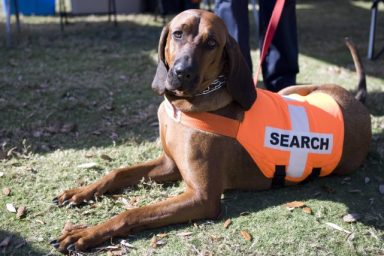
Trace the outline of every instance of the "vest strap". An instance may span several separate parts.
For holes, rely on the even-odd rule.
[[[236,138],[237,136],[240,124],[240,121],[222,116],[214,114],[207,112],[183,112],[178,109],[171,104],[165,96],[164,107],[166,112],[168,116],[176,122],[180,123],[186,126],[195,128],[204,131],[225,136],[233,138]]]
[[[284,187],[285,183],[286,171],[286,166],[282,165],[276,165],[275,167],[275,171],[274,176],[272,179],[271,188],[275,189],[276,188],[280,188]]]
[[[181,116],[181,123],[187,126],[193,127],[198,129],[216,134],[227,136],[227,137],[236,138],[239,128],[240,122],[236,120],[222,116],[206,112],[183,112]]]

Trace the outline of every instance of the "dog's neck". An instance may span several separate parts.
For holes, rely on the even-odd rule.
[[[233,100],[232,96],[227,91],[225,86],[227,82],[227,78],[223,75],[219,75],[207,88],[191,97],[182,97],[169,93],[165,94],[166,99],[177,109],[183,112],[208,112],[215,111],[224,107],[232,102]]]
[[[209,112],[230,118],[238,120],[242,120],[244,115],[244,111],[233,99],[225,87],[227,80],[224,76],[219,76],[218,79],[214,80],[211,85],[201,92],[197,94],[193,97],[184,98],[180,97],[170,94],[166,94],[165,97],[166,105],[169,111],[168,115],[171,115],[173,118],[181,112],[187,113],[194,112]]]
[[[219,75],[218,78],[213,81],[206,89],[201,92],[194,95],[194,97],[196,97],[204,95],[210,94],[220,89],[227,83],[227,78],[224,76],[226,75]]]

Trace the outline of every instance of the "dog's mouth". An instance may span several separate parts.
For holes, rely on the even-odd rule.
[[[209,84],[209,86],[202,90],[194,92],[192,92],[184,90],[180,90],[176,89],[172,90],[166,89],[166,94],[169,96],[174,96],[180,98],[192,98],[210,94],[214,92],[219,90],[224,87],[227,81],[226,77],[223,75],[219,75],[216,79]]]
[[[174,96],[180,98],[192,98],[193,96],[193,95],[188,93],[184,91],[178,90],[170,90],[166,89],[165,94],[169,96]]]

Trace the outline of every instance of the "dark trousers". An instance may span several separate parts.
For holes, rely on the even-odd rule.
[[[262,73],[265,86],[268,90],[276,92],[288,86],[296,83],[296,75],[299,71],[298,62],[298,49],[296,21],[295,0],[286,0],[282,16],[269,50],[262,66]],[[215,13],[223,19],[227,26],[230,34],[235,38],[238,43],[247,63],[252,71],[252,63],[250,55],[249,36],[248,0],[215,0]],[[275,4],[275,0],[259,0],[259,15],[260,19],[259,24],[260,40],[259,45],[261,49],[264,39],[266,30]]]

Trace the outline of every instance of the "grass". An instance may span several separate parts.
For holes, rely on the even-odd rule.
[[[22,17],[22,33],[14,35],[14,48],[5,48],[4,20],[0,20],[0,139],[2,146],[0,153],[0,188],[10,187],[12,191],[9,196],[0,195],[0,243],[6,236],[12,236],[11,245],[0,249],[4,255],[38,255],[57,254],[47,243],[57,237],[67,221],[92,225],[107,219],[129,207],[141,206],[183,192],[183,182],[163,186],[152,183],[143,183],[115,197],[105,196],[93,204],[74,209],[58,208],[51,204],[51,199],[64,189],[92,182],[113,168],[142,162],[156,157],[160,152],[158,141],[156,111],[161,99],[152,93],[150,85],[155,72],[156,47],[162,24],[149,15],[118,16],[119,24],[117,28],[108,23],[106,17],[93,17],[71,18],[71,23],[61,34],[57,17]],[[206,220],[131,234],[125,240],[135,247],[126,249],[133,255],[338,255],[384,255],[384,196],[379,193],[379,185],[384,183],[384,68],[384,55],[374,62],[363,58],[368,78],[369,97],[367,104],[371,113],[374,135],[369,155],[363,166],[351,177],[329,177],[301,186],[261,192],[230,192],[223,195],[221,216],[216,220]],[[360,48],[362,56],[366,56],[369,21],[369,2],[333,0],[319,1],[304,0],[297,3],[300,53],[300,71],[298,82],[337,83],[351,90],[355,89],[356,79],[351,58],[343,42],[343,37],[350,36]],[[314,211],[310,216],[300,209],[286,210],[285,203],[296,200],[303,202]],[[26,206],[28,210],[26,216],[20,219],[5,209],[8,202],[17,207]],[[160,233],[167,233],[164,244],[154,248],[150,246],[152,237]],[[345,223],[341,218],[348,213],[359,213],[361,217],[357,223]],[[325,223],[333,223],[351,232],[351,235],[330,227]],[[247,241],[239,234],[244,229],[253,236],[253,241]],[[378,47],[383,46],[384,34],[382,29],[377,36]],[[90,162],[97,163],[96,168],[86,169],[77,166]],[[234,222],[226,230],[222,225],[229,217]],[[384,27],[381,10],[379,30]],[[103,160],[102,154],[112,157],[112,161]],[[257,49],[253,49],[252,56],[257,61]],[[186,232],[192,232],[187,236],[179,236]],[[258,45],[253,36],[252,45]],[[112,240],[113,245],[120,240]],[[108,254],[104,251],[97,254]]]

